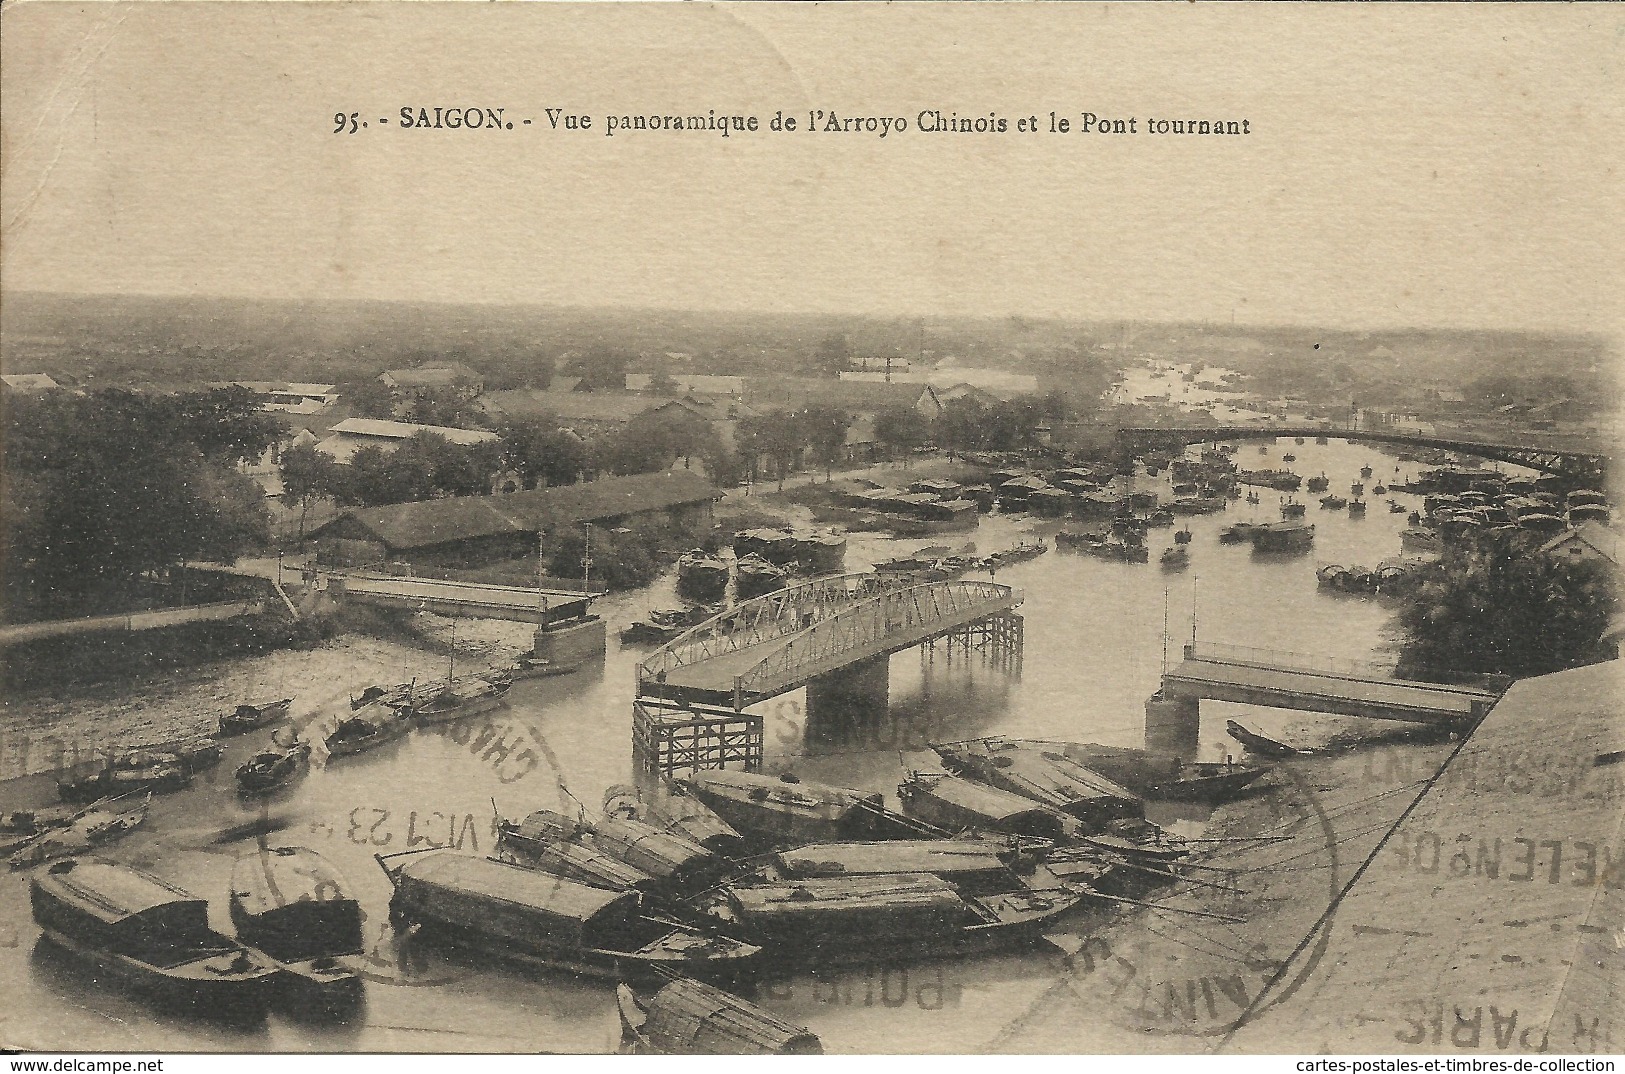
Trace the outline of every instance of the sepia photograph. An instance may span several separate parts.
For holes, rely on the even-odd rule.
[[[1609,4],[801,3],[5,0],[0,55],[0,1049],[85,1071],[53,1056],[305,1055],[328,1071],[368,1054],[598,1055],[1086,1055],[1114,1070],[1156,1056],[1284,1056],[1283,1070],[1608,1070],[1625,1047],[1625,763],[1618,453],[1625,290],[1625,8]],[[1322,1056],[1436,1057],[1481,1065],[1332,1066]]]

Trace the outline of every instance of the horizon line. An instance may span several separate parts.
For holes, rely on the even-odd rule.
[[[885,312],[634,304],[601,305],[535,300],[493,300],[414,298],[272,296],[235,293],[114,290],[91,291],[0,287],[0,297],[122,298],[184,300],[216,300],[272,304],[436,306],[507,309],[546,309],[601,312],[650,312],[684,314],[734,314],[767,317],[841,317],[888,321],[970,320],[997,321],[1014,319],[1085,324],[1141,324],[1230,329],[1315,329],[1340,333],[1468,332],[1489,335],[1546,335],[1618,345],[1618,337],[1601,331],[1552,327],[1495,327],[1454,324],[1388,324],[1346,327],[1307,321],[1250,321],[1180,317],[1075,315],[1016,311],[969,313],[906,311]]]

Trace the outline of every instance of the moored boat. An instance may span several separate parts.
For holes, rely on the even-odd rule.
[[[577,669],[577,665],[561,664],[539,656],[533,652],[528,651],[519,653],[512,661],[497,666],[494,670],[505,676],[512,681],[566,674]]]
[[[359,695],[351,695],[349,703],[353,712],[374,703],[393,706],[409,706],[413,703],[416,692],[415,681],[389,686],[374,684],[363,689]]]
[[[477,676],[453,680],[434,692],[432,696],[413,708],[413,716],[420,725],[446,722],[494,710],[503,704],[502,695],[511,682],[501,683]]]
[[[1218,803],[1228,800],[1269,771],[1269,765],[1187,761],[1174,756],[1131,747],[1116,747],[1093,743],[1058,743],[1063,754],[1143,797],[1158,800],[1196,801]]]
[[[1054,886],[1053,879],[1037,868],[1039,853],[1050,848],[1047,840],[1035,843],[1009,838],[956,838],[942,839],[812,844],[772,854],[757,875],[777,882],[845,877],[928,873],[962,885],[973,884],[981,889],[1025,887],[1019,876],[1030,875],[1039,886]]]
[[[398,708],[381,701],[364,707],[345,718],[325,737],[324,744],[329,757],[349,756],[369,750],[400,737],[408,732],[414,723],[411,708]]]
[[[653,877],[668,891],[690,890],[714,882],[726,869],[726,862],[706,848],[680,835],[637,819],[619,816],[606,816],[587,827],[585,841],[600,852]]]
[[[778,961],[822,965],[879,959],[965,954],[1037,939],[1045,928],[1080,901],[1080,895],[1062,886],[1041,890],[1019,886],[984,894],[962,893],[951,881],[930,873],[904,873],[777,881],[755,876],[728,883],[696,902],[696,908],[771,951]]]
[[[107,761],[88,762],[71,767],[57,782],[59,796],[68,801],[82,802],[146,791],[164,793],[181,789],[191,784],[192,772],[174,756],[157,756],[136,764],[114,765]]]
[[[973,829],[985,830],[1059,841],[1069,839],[1079,831],[1079,822],[1061,811],[1042,805],[1025,796],[953,775],[911,773],[899,787],[899,798],[907,814],[935,827],[951,832]]]
[[[646,998],[624,983],[617,985],[617,1002],[622,1030],[621,1053],[643,1055],[823,1055],[820,1039],[805,1028],[790,1023],[737,996],[700,981],[680,977]]]
[[[364,985],[350,957],[363,953],[362,912],[343,875],[315,851],[301,847],[260,848],[237,859],[231,872],[229,912],[239,940],[274,960],[282,971],[277,983],[288,1002],[302,1013],[342,1014],[360,999]]]
[[[722,559],[698,549],[683,553],[678,562],[678,590],[701,601],[719,600],[724,595],[729,577],[728,565]]]
[[[1254,550],[1262,552],[1285,551],[1302,551],[1309,547],[1313,539],[1315,527],[1294,521],[1277,522],[1258,525],[1249,534]]]
[[[235,776],[242,794],[264,794],[291,785],[309,772],[310,744],[301,742],[287,747],[275,748],[257,753],[236,770]]]
[[[629,816],[661,827],[723,857],[734,857],[743,852],[744,838],[696,796],[662,779],[644,791],[627,788],[613,788],[606,793],[604,811],[607,816]]]
[[[1120,860],[1154,867],[1167,868],[1189,854],[1189,849],[1182,841],[1172,837],[1161,828],[1142,819],[1129,818],[1112,822],[1104,832],[1083,837],[1081,842],[1084,847]]]
[[[504,820],[498,823],[496,854],[498,860],[549,873],[607,890],[634,890],[648,894],[657,891],[659,885],[652,876],[582,843],[575,837],[559,829],[557,813],[542,811],[517,822]]]
[[[868,838],[906,838],[921,835],[923,825],[885,809],[881,794],[737,770],[701,771],[676,782],[679,787],[693,794],[753,842],[772,845]]]
[[[738,559],[736,563],[736,586],[739,599],[744,600],[785,587],[789,576],[785,570],[754,554],[750,554]]]
[[[67,826],[46,832],[17,848],[8,861],[13,869],[22,868],[59,858],[81,853],[117,840],[146,821],[152,795],[149,791],[137,798],[113,799],[95,804],[83,811]]]
[[[1130,790],[1066,757],[1050,744],[991,738],[971,741],[931,745],[949,772],[1027,797],[1082,821],[1089,830],[1098,830],[1114,819],[1143,816],[1143,802]]]
[[[292,701],[291,697],[239,704],[233,712],[221,716],[219,720],[219,730],[222,735],[240,734],[275,723],[287,717]]]
[[[251,1019],[264,1016],[278,968],[273,961],[210,929],[205,901],[141,871],[109,862],[73,859],[55,864],[30,882],[32,916],[50,942],[145,996],[179,1004],[201,1017]]]
[[[1226,732],[1240,744],[1247,752],[1270,758],[1284,758],[1301,755],[1307,752],[1250,730],[1234,720],[1226,720]]]
[[[675,638],[687,628],[678,624],[662,624],[645,620],[632,623],[619,631],[619,639],[624,644],[658,644]]]
[[[444,848],[377,857],[394,888],[389,917],[398,931],[418,925],[424,933],[527,965],[611,978],[671,971],[693,976],[738,976],[753,971],[760,948],[715,932],[643,915],[636,892],[599,889],[557,876]]]

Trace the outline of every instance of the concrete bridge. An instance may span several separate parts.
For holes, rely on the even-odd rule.
[[[1312,424],[1294,425],[1246,425],[1120,427],[1116,434],[1119,447],[1137,455],[1156,450],[1181,450],[1190,444],[1211,441],[1287,437],[1329,437],[1448,450],[1524,466],[1589,483],[1600,482],[1606,472],[1614,444],[1594,436],[1523,431],[1453,429],[1429,434],[1383,428],[1369,429],[1339,429]]]
[[[364,604],[410,610],[425,610],[441,616],[486,618],[531,623],[539,625],[579,617],[586,611],[589,597],[582,592],[393,576],[358,572],[328,575],[329,592],[334,596]]]
[[[999,633],[996,644],[1020,646],[1019,618],[1012,611],[1023,600],[1019,591],[989,581],[955,580],[913,583],[905,576],[850,574],[817,579],[750,600],[694,628],[656,651],[638,666],[637,695],[686,703],[730,706],[733,712],[802,686],[809,687],[808,712],[842,698],[886,697],[887,659],[894,652],[961,631],[980,629]]]
[[[1244,647],[1209,643],[1184,646],[1182,662],[1164,672],[1161,688],[1146,704],[1146,748],[1185,755],[1193,754],[1197,743],[1200,701],[1204,699],[1376,719],[1464,726],[1479,721],[1493,706],[1511,680],[1471,684],[1421,682],[1395,678],[1390,670],[1375,665]]]

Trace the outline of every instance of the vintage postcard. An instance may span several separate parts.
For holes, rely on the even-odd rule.
[[[61,1054],[330,1053],[821,1054],[1414,1055],[1485,1061],[1545,1054],[1579,1072],[1625,1047],[1619,482],[1625,10],[1616,5],[57,3],[12,0],[4,8],[0,396],[0,1048]]]

